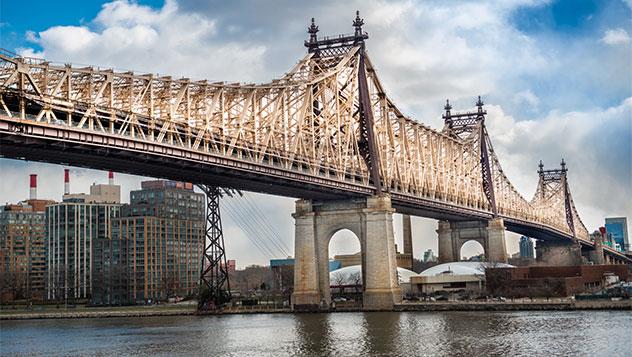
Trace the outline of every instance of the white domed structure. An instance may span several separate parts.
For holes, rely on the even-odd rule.
[[[330,272],[330,286],[345,285],[355,285],[359,281],[360,286],[362,283],[362,274],[361,265],[355,265],[346,267]],[[400,284],[405,283],[409,283],[412,276],[417,276],[418,274],[410,270],[398,267],[397,269],[398,279]]]
[[[501,263],[477,262],[451,262],[437,265],[427,269],[417,276],[411,279],[411,290],[415,293],[420,293],[431,294],[437,292],[446,292],[468,290],[474,292],[482,292],[485,279],[485,268],[488,267],[510,268],[514,266]]]
[[[362,272],[361,265],[353,265],[330,272],[330,287],[351,286],[362,285]],[[418,274],[408,269],[397,267],[397,274],[400,287],[402,293],[406,293],[410,291],[410,285],[411,277],[419,276]]]
[[[485,267],[513,267],[512,265],[501,263],[477,262],[472,262],[464,261],[462,262],[453,262],[440,264],[427,269],[420,273],[419,275],[424,276],[451,275],[485,275]]]

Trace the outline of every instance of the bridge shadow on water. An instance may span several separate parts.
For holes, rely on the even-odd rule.
[[[134,318],[34,320],[18,321],[2,321],[0,349],[4,355],[65,356],[69,355],[148,356],[232,355],[247,356],[407,356],[430,355],[434,356],[509,355],[632,355],[632,348],[629,344],[629,332],[632,328],[632,321],[627,313],[614,311],[571,311],[565,312],[539,311],[535,312],[399,312],[292,314],[264,314],[205,316],[178,316]]]
[[[395,356],[426,355],[458,356],[473,355],[519,355],[543,353],[557,355],[582,354],[590,351],[599,354],[603,351],[597,336],[601,333],[608,333],[607,322],[600,319],[607,315],[616,316],[615,312],[600,312],[602,317],[590,317],[596,324],[591,328],[584,318],[585,312],[502,312],[498,313],[470,312],[404,313],[375,312],[371,313],[306,314],[295,315],[296,339],[292,354],[353,356],[358,355]],[[622,342],[607,348],[615,354],[624,352],[626,344]],[[618,323],[625,324],[623,316],[617,316]],[[627,329],[632,328],[632,321],[627,321]]]

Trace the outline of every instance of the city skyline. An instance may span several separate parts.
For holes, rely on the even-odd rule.
[[[631,48],[626,17],[630,12],[629,2],[612,1],[568,8],[563,2],[462,3],[449,5],[431,2],[357,3],[288,4],[275,13],[255,3],[241,2],[221,6],[220,11],[186,1],[138,2],[119,1],[75,8],[63,16],[22,23],[10,16],[3,18],[3,46],[25,55],[43,56],[55,61],[82,63],[202,78],[261,82],[277,77],[305,52],[302,46],[310,14],[315,16],[323,35],[349,31],[349,23],[330,13],[349,14],[358,9],[363,13],[370,36],[367,47],[388,89],[412,118],[436,128],[441,128],[440,114],[446,97],[457,107],[472,107],[475,94],[482,94],[488,113],[488,128],[508,176],[525,197],[530,197],[537,181],[536,169],[539,158],[549,167],[556,167],[563,156],[568,163],[575,202],[590,231],[602,225],[604,216],[632,216],[632,207],[628,199],[632,190],[631,138],[632,91],[629,82]],[[26,198],[28,173],[39,173],[41,178],[62,177],[62,166],[0,159],[4,182],[0,198],[11,203]],[[291,247],[293,234],[293,199],[252,195]],[[227,251],[236,253],[239,266],[249,261],[263,264],[270,258],[254,253],[242,227],[226,216]],[[426,248],[436,249],[436,221],[416,219],[413,223],[415,256],[419,257]],[[73,168],[76,177],[71,187],[87,186],[105,173]],[[125,192],[139,185],[142,178],[117,174]],[[193,19],[200,25],[197,32],[175,24],[186,24]],[[341,253],[356,246],[357,239],[345,239]],[[62,190],[61,179],[50,187],[52,196]],[[509,252],[517,251],[517,236],[508,241]],[[473,25],[463,14],[477,14],[480,21]],[[161,53],[179,53],[159,61],[151,60]],[[215,53],[235,60],[212,61]],[[401,244],[400,223],[395,223],[396,236]],[[246,8],[255,8],[259,16],[252,18]],[[44,198],[46,190],[40,181],[40,197]],[[584,53],[586,47],[597,47],[601,50]],[[295,12],[304,17],[287,20]],[[396,57],[388,56],[396,49],[402,54]],[[570,74],[568,68],[581,69]]]

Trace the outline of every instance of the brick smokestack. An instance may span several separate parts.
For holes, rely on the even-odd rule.
[[[108,176],[109,181],[109,185],[114,185],[114,173],[111,171],[109,171]]]
[[[35,174],[30,174],[30,194],[29,198],[32,200],[38,199],[37,198],[37,175]]]
[[[64,169],[64,194],[70,194],[70,184],[69,173],[69,169]]]

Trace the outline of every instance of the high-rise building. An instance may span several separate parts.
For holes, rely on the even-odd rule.
[[[127,303],[141,303],[150,300],[160,300],[176,296],[188,296],[196,293],[199,279],[204,232],[204,221],[197,221],[146,216],[137,217],[122,217],[114,220],[112,224],[112,245],[107,252],[110,256],[117,257],[122,264],[112,261],[107,265],[121,274],[127,274],[127,294],[118,294],[127,296]],[[125,281],[120,281],[120,276],[113,275],[112,282],[115,286],[109,289],[115,293],[117,284],[122,287]],[[103,304],[116,303],[115,298],[109,301],[102,301]]]
[[[621,251],[630,251],[632,248],[629,241],[627,226],[627,217],[614,217],[612,218],[605,218],[605,227],[607,232],[612,235],[612,239],[614,240],[614,243],[618,244]]]
[[[42,205],[55,203],[54,201],[36,200],[28,200],[17,204],[7,205],[0,207],[0,263],[0,267],[3,301],[8,300],[24,298],[39,300],[44,298],[45,258],[45,249],[44,245],[45,237],[45,216]]]
[[[31,175],[30,199],[16,204],[10,204],[0,207],[0,283],[1,289],[0,293],[2,301],[17,299],[32,299],[39,300],[44,298],[45,258],[45,216],[44,211],[46,205],[55,203],[50,200],[37,200],[37,193],[36,175]]]
[[[93,241],[92,252],[92,279],[95,283],[92,285],[91,300],[92,304],[105,305],[124,305],[130,303],[129,291],[130,275],[128,254],[130,244],[134,239],[124,240],[119,239],[119,228],[119,220],[115,219],[111,222],[111,229],[117,232],[111,231],[110,236],[98,238]]]
[[[111,172],[109,185],[99,185],[93,184],[90,188],[90,194],[65,194],[62,202],[46,206],[46,265],[47,269],[46,282],[47,298],[52,300],[81,299],[89,298],[92,292],[93,282],[92,276],[93,262],[92,250],[94,242],[99,239],[111,237],[111,220],[120,215],[120,186],[113,184],[113,178]],[[69,186],[66,178],[64,185]]]
[[[533,240],[528,237],[524,236],[521,236],[519,244],[520,253],[520,257],[523,258],[530,259],[534,259],[535,257]]]
[[[433,249],[429,249],[425,251],[423,257],[423,262],[427,263],[432,262],[436,262],[437,260],[437,258],[432,250]]]
[[[130,200],[129,211],[124,212],[124,216],[151,216],[174,219],[179,219],[197,221],[205,220],[205,200],[203,194],[195,193],[193,189],[193,185],[189,183],[161,180],[154,180],[141,182],[141,190],[135,190],[130,192]]]
[[[192,295],[197,292],[205,233],[205,199],[203,194],[194,193],[192,185],[179,182],[158,180],[141,182],[141,189],[130,192],[130,204],[122,208],[122,216],[112,220],[112,236],[100,238],[95,245],[94,256],[94,274],[99,276],[101,285],[93,290],[92,302],[96,304],[124,304],[160,300],[171,297]]]

